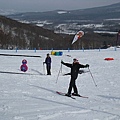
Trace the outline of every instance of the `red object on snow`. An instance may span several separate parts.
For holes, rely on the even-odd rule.
[[[22,64],[27,64],[27,60],[25,59],[23,59],[22,62]]]
[[[20,66],[21,71],[26,72],[28,69],[27,65],[25,64],[24,64]]]
[[[105,58],[104,60],[111,61],[109,60],[114,60],[114,58]]]

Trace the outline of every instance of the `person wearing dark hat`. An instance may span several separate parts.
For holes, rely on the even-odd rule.
[[[70,97],[71,96],[72,88],[73,88],[74,93],[72,93],[73,95],[80,96],[78,93],[77,87],[76,84],[76,80],[78,76],[79,70],[81,68],[89,67],[89,65],[87,64],[85,65],[79,64],[78,60],[75,58],[74,57],[73,62],[72,64],[63,62],[62,60],[61,63],[62,64],[66,66],[71,68],[71,74],[70,72],[71,76],[71,77],[69,85],[68,91],[66,95],[66,96]]]
[[[51,75],[51,58],[48,52],[46,59],[44,60],[46,61],[42,63],[44,64],[45,63],[46,64],[47,74],[47,75]]]

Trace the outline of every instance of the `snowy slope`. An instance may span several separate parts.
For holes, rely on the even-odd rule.
[[[0,53],[13,54],[38,55],[42,56],[41,58],[27,57],[9,56],[11,57],[5,56],[0,56],[0,65],[1,71],[22,73],[23,74],[18,74],[0,73],[0,120],[120,120],[120,54],[120,49],[114,50],[114,47],[106,50],[87,50],[83,52],[82,50],[70,51],[63,51],[63,56],[51,56],[52,60],[52,76],[42,75],[46,72],[45,70],[45,66],[43,66],[43,62],[46,56],[46,54],[52,51],[47,51],[41,50],[36,52],[28,50],[19,50],[17,53],[13,50],[0,50]],[[80,94],[89,97],[88,99],[84,98],[80,98],[76,97],[76,100],[71,99],[71,98],[58,95],[55,91],[67,92],[67,90],[69,83],[70,76],[63,76],[62,74],[70,72],[70,69],[62,65],[62,72],[59,76],[56,84],[57,77],[61,64],[61,59],[65,62],[71,62],[74,57],[78,58],[79,62],[82,64],[88,63],[90,66],[90,70],[92,74],[97,85],[96,87],[91,76],[89,72],[85,73],[79,75],[77,82],[78,89]],[[20,71],[20,67],[22,59],[26,59],[28,62],[28,71],[24,73]],[[106,61],[103,59],[107,57],[112,57],[115,59],[112,61]],[[88,71],[88,68],[84,68],[85,71]],[[67,55],[71,55],[73,57],[68,57]]]

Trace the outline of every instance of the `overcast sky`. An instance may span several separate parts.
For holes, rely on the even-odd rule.
[[[79,9],[90,8],[95,7],[108,5],[120,2],[120,0],[0,0],[0,9],[5,10],[13,10],[21,12],[29,12],[33,11],[33,12],[37,11],[41,12],[45,11],[58,10],[58,9],[63,10],[74,10]]]

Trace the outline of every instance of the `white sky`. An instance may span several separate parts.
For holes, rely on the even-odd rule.
[[[72,10],[79,9],[90,8],[95,7],[108,5],[120,2],[120,0],[0,0],[0,9],[5,10],[12,10],[25,12],[38,11],[42,12],[44,11],[59,10],[57,9],[62,10]]]

